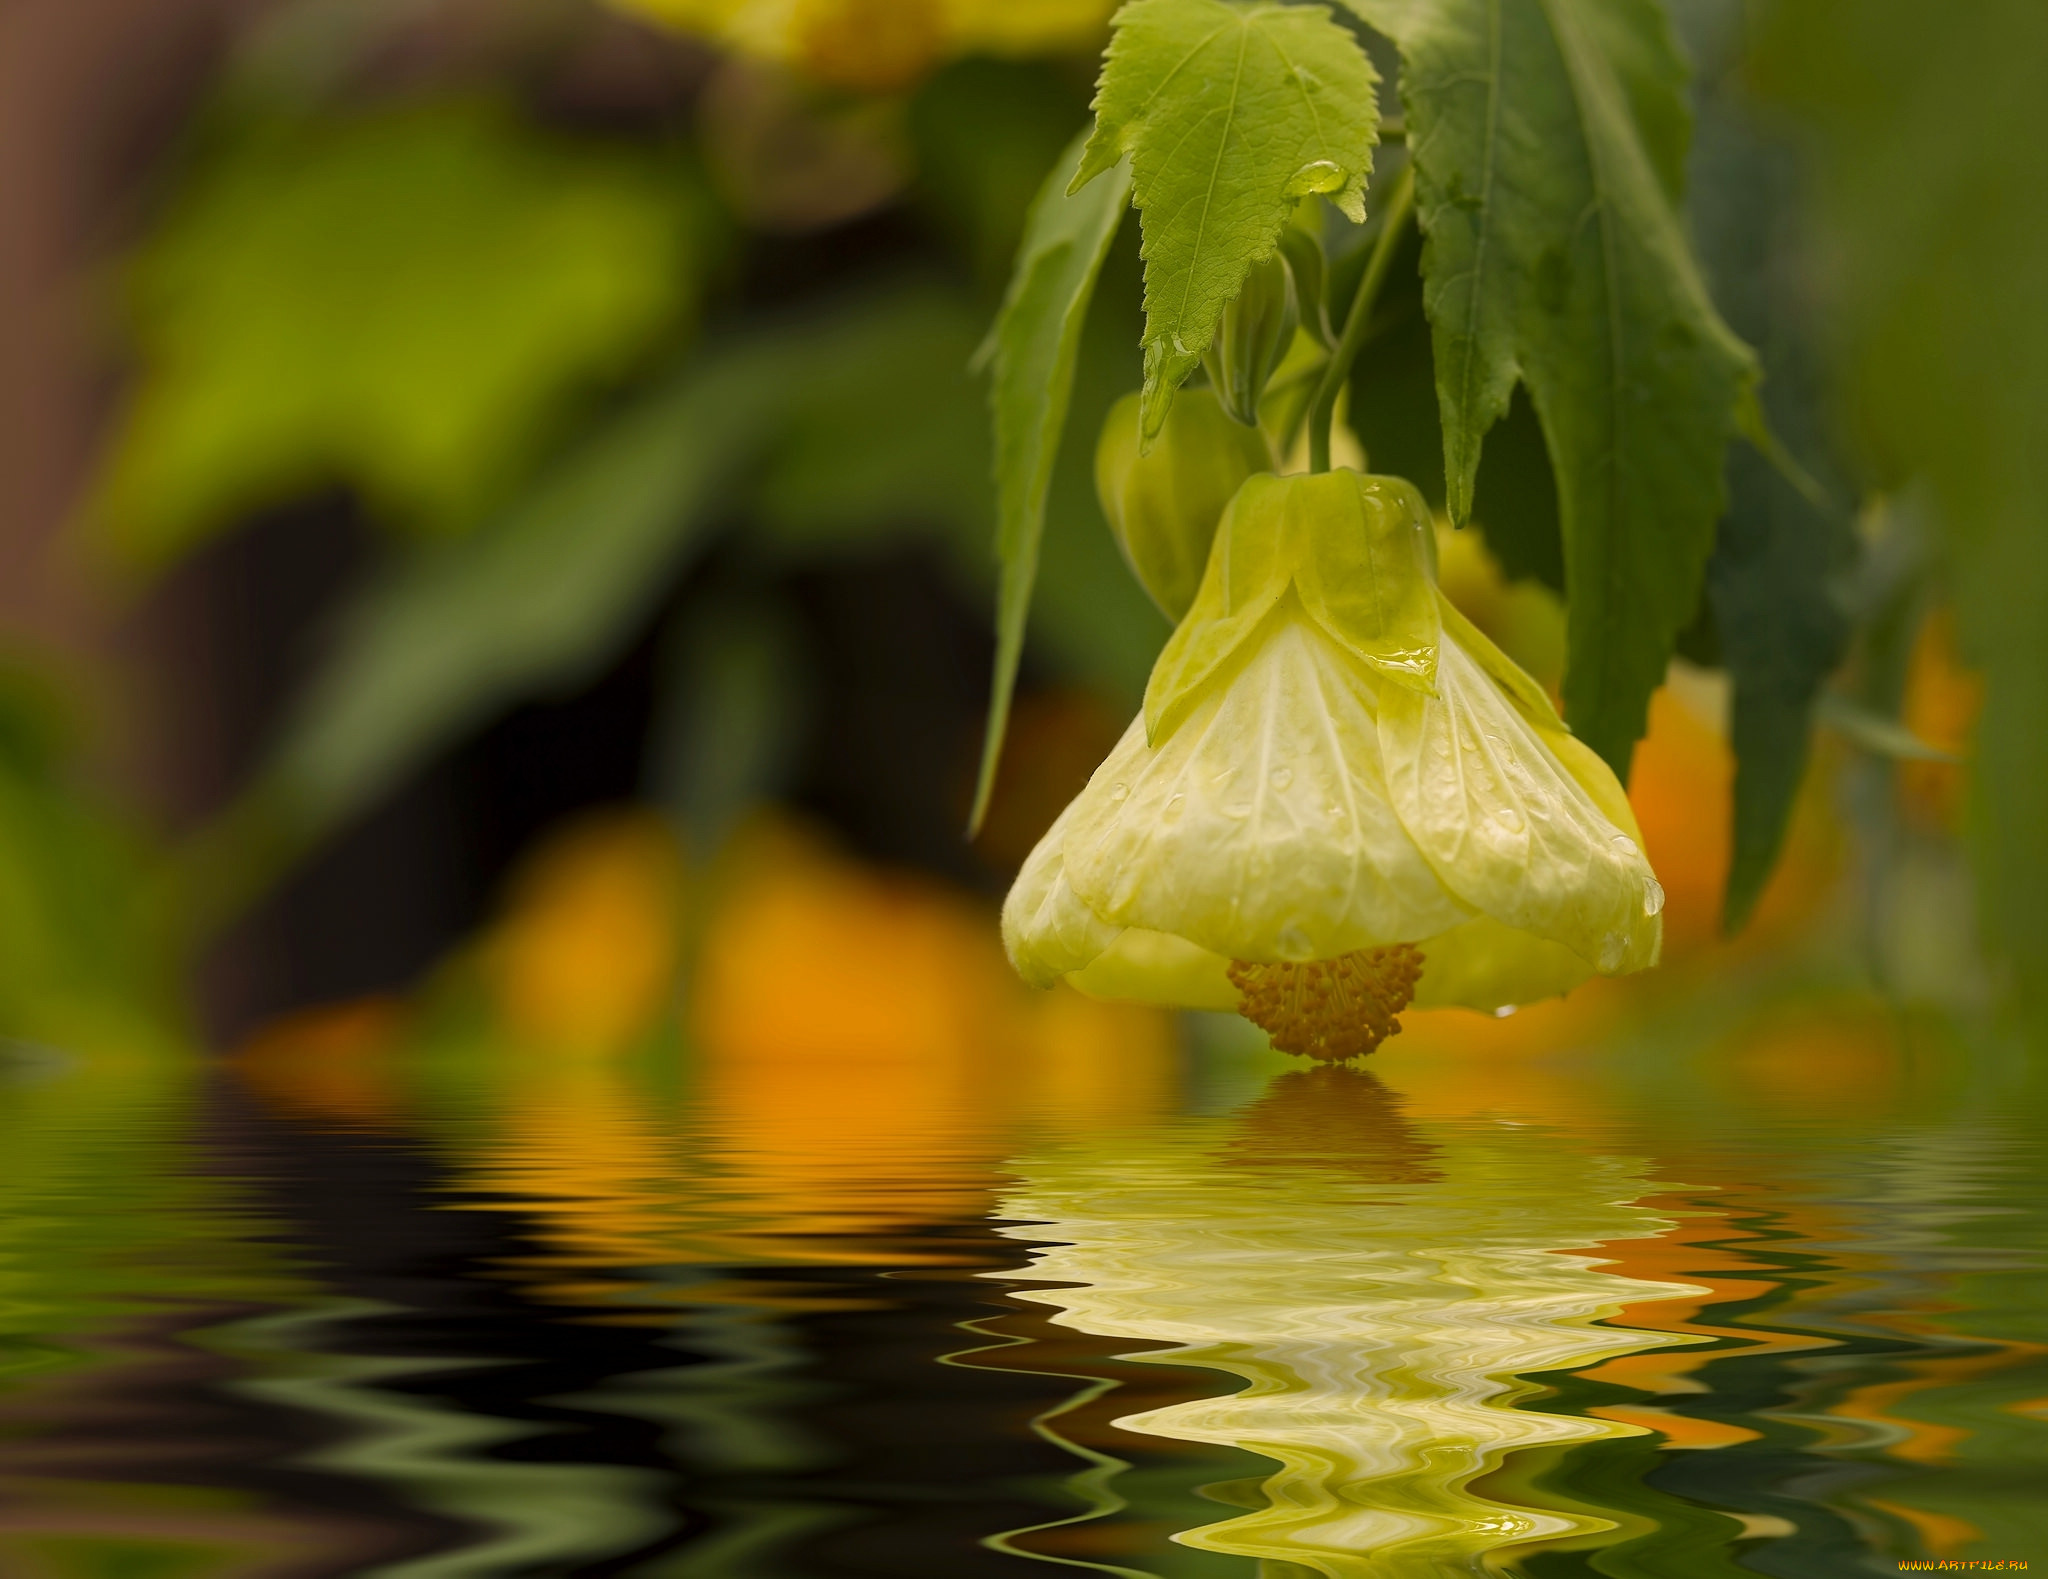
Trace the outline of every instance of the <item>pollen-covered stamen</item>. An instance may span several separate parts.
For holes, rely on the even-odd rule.
[[[1256,963],[1232,960],[1226,974],[1242,995],[1238,1012],[1266,1031],[1277,1049],[1335,1062],[1364,1056],[1401,1029],[1395,1015],[1411,1002],[1425,959],[1412,944],[1397,944],[1304,963]]]

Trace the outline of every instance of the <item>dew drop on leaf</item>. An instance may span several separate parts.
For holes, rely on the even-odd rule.
[[[1345,176],[1341,166],[1330,160],[1317,160],[1308,163],[1299,168],[1289,180],[1285,188],[1287,196],[1296,197],[1334,192],[1344,184]]]

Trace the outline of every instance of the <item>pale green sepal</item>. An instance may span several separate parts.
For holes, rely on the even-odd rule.
[[[1442,621],[1426,561],[1427,509],[1411,484],[1340,470],[1321,474],[1280,477],[1264,473],[1248,478],[1223,515],[1196,600],[1156,663],[1144,702],[1148,737],[1162,743],[1194,706],[1200,692],[1260,625],[1292,585],[1302,605],[1330,637],[1386,679],[1427,692],[1434,684]]]
[[[1661,940],[1662,893],[1636,840],[1616,826],[1555,752],[1551,741],[1527,721],[1475,659],[1454,641],[1443,644],[1435,697],[1389,686],[1381,692],[1380,737],[1388,791],[1402,822],[1447,888],[1466,904],[1510,926],[1560,943],[1606,975],[1642,969],[1655,961]]]
[[[1071,984],[1087,995],[1101,999],[1147,1003],[1170,1007],[1230,1011],[1238,1009],[1242,996],[1228,978],[1226,959],[1180,937],[1140,928],[1125,930],[1103,954],[1068,978]]]
[[[1412,1004],[1419,1009],[1455,1007],[1494,1012],[1564,995],[1596,973],[1591,965],[1562,944],[1509,927],[1489,916],[1481,916],[1417,945],[1426,962]]]

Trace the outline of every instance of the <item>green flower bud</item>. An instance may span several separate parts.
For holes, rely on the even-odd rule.
[[[1103,427],[1096,455],[1096,481],[1101,505],[1125,558],[1150,596],[1170,618],[1178,620],[1191,604],[1208,559],[1211,541],[1224,508],[1249,476],[1272,468],[1260,431],[1245,427],[1225,416],[1212,390],[1183,389],[1149,451],[1142,448],[1139,421],[1140,393],[1128,394],[1113,407]]]
[[[1301,326],[1319,346],[1326,350],[1333,348],[1336,339],[1327,312],[1327,262],[1321,239],[1297,224],[1290,224],[1281,234],[1279,246],[1293,281]]]
[[[1243,425],[1256,426],[1258,402],[1272,373],[1294,341],[1299,316],[1292,274],[1280,253],[1252,266],[1239,295],[1226,309],[1214,343],[1203,360],[1223,411]]]

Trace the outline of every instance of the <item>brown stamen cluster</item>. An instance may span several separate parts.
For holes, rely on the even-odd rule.
[[[1242,995],[1239,1012],[1268,1033],[1275,1048],[1335,1063],[1361,1057],[1401,1030],[1395,1015],[1410,1004],[1425,958],[1412,944],[1397,944],[1304,963],[1257,963],[1232,960],[1226,974]]]

